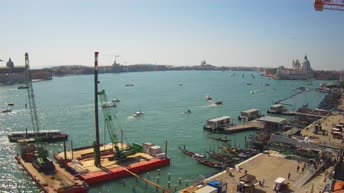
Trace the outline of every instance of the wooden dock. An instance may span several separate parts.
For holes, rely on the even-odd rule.
[[[224,129],[224,133],[235,133],[240,132],[253,130],[262,129],[264,128],[264,124],[258,121],[254,120],[247,122],[243,124],[235,125],[237,126],[229,127]]]

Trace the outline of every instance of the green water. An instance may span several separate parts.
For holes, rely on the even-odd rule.
[[[311,90],[317,88],[322,81],[291,81],[273,80],[260,76],[258,72],[182,71],[163,72],[126,73],[118,74],[99,74],[100,89],[105,89],[109,100],[117,98],[121,100],[118,106],[113,112],[116,116],[115,123],[118,130],[123,128],[126,142],[134,142],[139,143],[150,142],[164,147],[165,141],[168,140],[168,155],[171,159],[171,166],[161,169],[160,184],[167,187],[168,172],[171,176],[171,190],[176,185],[178,190],[184,187],[186,183],[191,184],[195,181],[214,174],[217,170],[203,166],[181,153],[177,147],[185,145],[189,150],[205,154],[208,149],[216,149],[220,144],[208,138],[203,132],[202,127],[209,118],[226,115],[231,116],[235,122],[240,111],[257,108],[263,113],[276,101],[297,92],[296,87],[304,86],[311,91],[296,96],[283,102],[290,104],[289,109],[294,110],[307,103],[310,108],[315,108],[325,95]],[[94,97],[93,74],[83,76],[76,76],[56,77],[52,80],[33,83],[40,124],[42,129],[57,129],[69,134],[69,143],[71,139],[75,147],[88,146],[95,140],[94,117]],[[5,114],[0,114],[0,146],[1,150],[0,159],[0,191],[17,192],[38,192],[36,187],[26,174],[16,163],[14,159],[17,149],[16,144],[9,143],[6,135],[12,131],[19,131],[31,127],[29,112],[23,107],[27,101],[27,95],[26,90],[19,90],[16,85],[0,87],[0,101],[1,109],[5,108],[7,103],[14,103],[13,112]],[[155,192],[155,190],[132,178],[120,180],[107,183],[91,188],[89,192],[108,192],[131,193],[134,185],[136,192]],[[244,138],[254,132],[246,132],[238,134],[228,135],[234,145],[244,147]],[[51,155],[55,152],[63,150],[60,142],[55,144],[45,144]],[[101,140],[105,143],[110,143],[109,137],[105,135],[102,120],[100,126],[100,132]],[[210,95],[216,101],[221,100],[224,105],[216,106],[205,100],[205,95]],[[156,182],[157,171],[153,171],[148,174],[141,175]],[[144,112],[144,116],[134,119],[130,114],[140,110]],[[183,113],[187,108],[193,112],[187,115]],[[183,179],[180,186],[177,178]],[[135,84],[129,88],[124,84]],[[254,90],[254,94],[249,93]]]

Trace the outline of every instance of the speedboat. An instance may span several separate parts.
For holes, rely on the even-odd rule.
[[[111,103],[112,102],[120,102],[120,99],[112,99]]]
[[[12,112],[12,110],[10,109],[5,109],[0,112],[5,113]]]
[[[218,101],[214,103],[217,105],[219,105],[223,104],[222,101]]]
[[[189,109],[187,109],[187,110],[183,112],[186,114],[191,114],[193,112]]]
[[[133,113],[134,118],[135,117],[138,117],[144,114],[142,111],[140,111]]]
[[[102,105],[102,108],[107,108],[116,107],[117,106],[116,102],[110,101],[112,102],[108,102]]]
[[[206,97],[205,95],[205,98],[208,102],[208,100],[212,100],[212,97],[207,95]]]

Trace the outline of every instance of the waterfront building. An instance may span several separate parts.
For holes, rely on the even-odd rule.
[[[291,69],[286,68],[283,66],[278,67],[275,75],[275,79],[288,80],[301,80],[310,79],[314,78],[314,72],[312,68],[311,67],[310,61],[308,59],[306,55],[305,55],[303,63],[302,61],[302,66],[299,61],[300,60],[293,60]]]
[[[6,62],[6,67],[0,67],[0,84],[5,84],[3,85],[9,84],[20,83],[24,82],[25,78],[25,67],[23,66],[15,66],[13,61],[12,61],[10,57],[7,63]],[[52,79],[52,73],[46,70],[42,69],[43,70],[31,70],[32,74],[32,78],[38,80],[36,79],[43,80],[48,80]]]

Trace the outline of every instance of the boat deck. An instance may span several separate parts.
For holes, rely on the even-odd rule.
[[[77,192],[80,193],[88,192],[88,185],[83,182],[69,173],[63,169],[57,164],[54,163],[55,167],[55,172],[53,172],[49,174],[45,174],[41,172],[39,172],[33,167],[32,163],[26,162],[21,158],[17,156],[16,159],[18,162],[28,173],[34,180],[40,188],[41,189],[45,192],[50,193],[56,192],[75,193]]]
[[[92,146],[88,146],[88,147],[74,149],[73,151],[67,151],[66,154],[66,158],[69,162],[70,161],[73,159],[80,160],[90,158],[94,156],[94,151]],[[113,153],[113,145],[111,144],[107,144],[105,145],[101,145],[100,147],[101,155],[108,155],[112,153]],[[64,152],[59,152],[54,155],[54,158],[59,162],[61,161],[59,160],[64,160]],[[127,148],[127,145],[125,144],[124,143],[122,147],[122,143],[118,143],[118,147],[121,149]]]
[[[125,177],[131,176],[131,172],[137,174],[152,170],[166,166],[170,165],[170,159],[166,158],[161,159],[155,158],[147,154],[143,153],[136,153],[135,155],[129,156],[126,160],[120,161],[112,160],[111,158],[113,154],[101,157],[101,167],[94,166],[94,158],[83,159],[78,161],[73,161],[68,163],[68,168],[74,172],[85,182],[90,185],[96,185],[107,181],[119,179]]]

